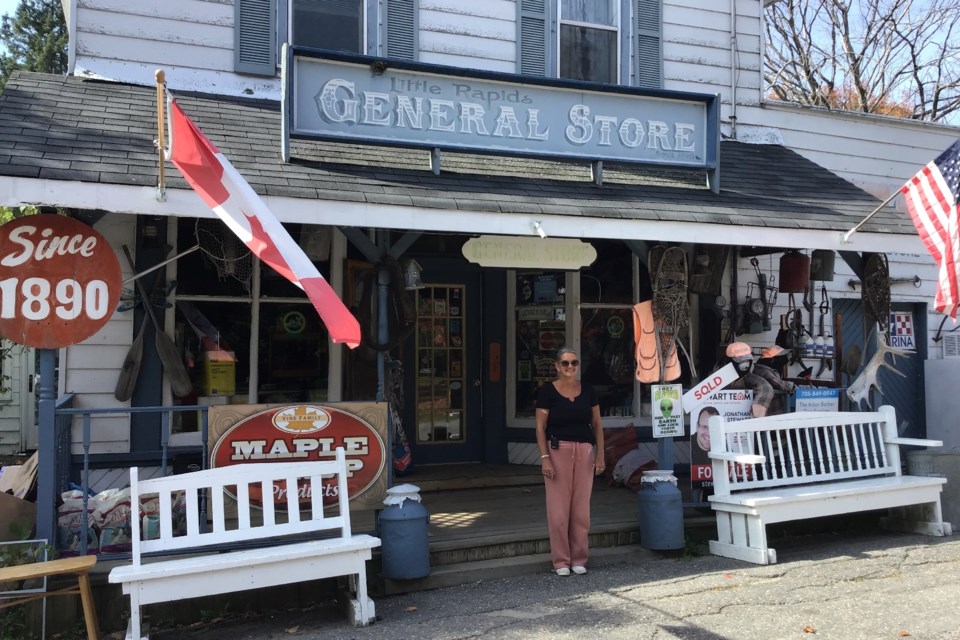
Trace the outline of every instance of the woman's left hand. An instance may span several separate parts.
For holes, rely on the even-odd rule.
[[[605,471],[605,467],[603,462],[599,462],[595,463],[594,468],[595,475],[599,475],[603,473]]]

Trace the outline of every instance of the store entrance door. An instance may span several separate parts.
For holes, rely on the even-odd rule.
[[[406,430],[411,442],[414,464],[481,462],[483,447],[481,392],[481,300],[479,268],[460,261],[418,258],[422,268],[423,288],[413,292],[417,318],[410,354],[405,363],[406,398],[413,403],[405,412],[405,420],[413,427]]]

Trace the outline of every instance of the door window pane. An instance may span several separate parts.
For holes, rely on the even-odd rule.
[[[291,23],[292,43],[298,46],[357,53],[361,52],[363,39],[362,34],[362,10],[360,0],[293,0]]]
[[[464,429],[464,393],[466,365],[464,338],[465,302],[465,288],[458,285],[444,286],[428,286],[417,291],[417,376],[417,443],[458,442],[467,438]]]

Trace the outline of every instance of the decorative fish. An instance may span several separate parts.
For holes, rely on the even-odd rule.
[[[869,398],[871,390],[874,386],[882,396],[883,391],[878,380],[879,368],[884,367],[902,377],[907,375],[895,369],[893,365],[898,355],[907,356],[909,352],[889,346],[886,341],[885,334],[877,327],[876,334],[877,350],[858,377],[851,383],[846,392],[849,399],[859,407],[861,401],[866,401],[868,406],[872,408]],[[888,353],[893,357],[893,363],[889,363],[884,359]]]

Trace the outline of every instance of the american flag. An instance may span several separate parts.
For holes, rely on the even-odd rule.
[[[331,340],[354,348],[360,344],[361,333],[359,324],[318,270],[259,196],[219,150],[199,129],[168,94],[170,148],[166,156],[179,170],[189,184],[222,221],[243,241],[258,258],[303,290],[327,327]]]
[[[935,301],[935,309],[955,319],[960,298],[958,287],[958,268],[960,264],[960,233],[957,228],[960,215],[960,138],[953,145],[924,167],[899,190],[905,197],[907,208],[918,234],[939,266],[938,286]]]

